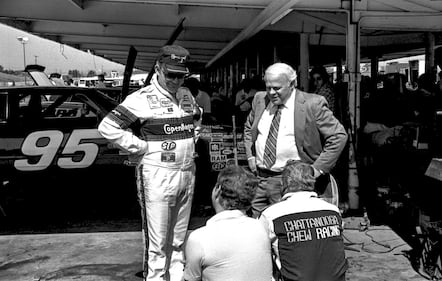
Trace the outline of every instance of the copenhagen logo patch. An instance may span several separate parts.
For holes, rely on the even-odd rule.
[[[180,132],[184,132],[187,131],[191,133],[193,131],[194,127],[194,125],[192,124],[187,124],[181,123],[183,124],[175,126],[168,124],[164,124],[163,129],[165,134],[169,135]]]
[[[161,144],[161,148],[166,151],[171,151],[175,149],[176,147],[176,143],[173,141],[165,141]]]

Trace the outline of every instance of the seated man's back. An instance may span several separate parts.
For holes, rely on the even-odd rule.
[[[185,280],[203,280],[201,279],[193,279],[190,275],[196,277],[202,274],[206,277],[203,279],[212,281],[216,280],[249,281],[270,280],[271,270],[271,258],[269,241],[265,231],[259,221],[248,217],[238,210],[228,210],[217,214],[208,221],[206,226],[196,230],[191,234],[186,246],[194,248],[193,252],[198,251],[197,258],[201,257],[201,268],[188,268]],[[190,262],[194,255],[186,255],[186,260]]]
[[[204,280],[211,281],[271,281],[272,270],[270,241],[265,230],[259,221],[246,216],[246,212],[251,206],[251,202],[255,194],[258,183],[255,176],[241,167],[232,166],[225,169],[219,173],[217,184],[212,193],[212,203],[217,214],[207,221],[206,225],[192,232],[187,240],[185,252],[186,258],[186,265],[184,275],[184,279],[188,281]]]
[[[317,193],[313,191],[313,171],[310,165],[299,162],[293,165],[288,164],[283,172],[283,197],[281,201],[269,207],[262,213],[260,220],[268,231],[275,257],[275,262],[285,280],[308,281],[345,281],[345,273],[348,267],[345,255],[342,233],[342,219],[337,207],[317,197]]]

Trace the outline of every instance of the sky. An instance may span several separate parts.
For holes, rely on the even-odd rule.
[[[45,73],[49,74],[55,72],[62,74],[67,74],[69,70],[77,69],[85,75],[90,70],[94,70],[97,74],[103,72],[109,73],[116,70],[121,76],[124,72],[124,65],[115,63],[105,59],[71,47],[67,45],[62,44],[30,34],[26,32],[0,23],[0,64],[4,69],[17,70],[24,70],[23,44],[16,38],[20,36],[28,37],[29,39],[24,47],[25,53],[26,64],[37,64],[46,66]]]

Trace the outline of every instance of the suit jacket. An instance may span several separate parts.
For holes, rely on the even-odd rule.
[[[302,161],[313,165],[316,169],[320,170],[328,174],[335,164],[347,141],[347,134],[345,129],[339,121],[335,118],[324,97],[315,94],[311,94],[295,89],[296,92],[294,114],[294,124],[295,139],[298,153]],[[248,158],[255,156],[255,143],[258,133],[257,127],[262,115],[270,100],[265,92],[258,92],[255,96],[252,105],[252,109],[248,116],[244,126],[244,140],[246,153]]]

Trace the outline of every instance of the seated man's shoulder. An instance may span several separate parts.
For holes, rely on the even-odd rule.
[[[189,231],[188,241],[193,241],[198,242],[196,241],[201,241],[202,238],[206,235],[208,230],[206,226],[205,226],[198,228],[194,230]]]
[[[321,209],[326,210],[337,212],[339,215],[340,213],[339,208],[335,205],[324,200],[320,198],[314,198],[317,206],[321,207]]]
[[[283,201],[281,201],[268,206],[263,210],[261,216],[262,216],[270,220],[280,216],[281,214],[285,212],[287,208],[286,209],[285,205],[288,204]]]
[[[315,211],[330,211],[335,212],[340,215],[338,207],[330,203],[329,203],[322,199],[317,197],[312,197],[307,200],[303,200],[303,202],[299,202],[299,204],[294,204],[288,201],[282,201],[269,206],[261,213],[268,219],[274,219],[281,216],[291,214],[308,212]]]

